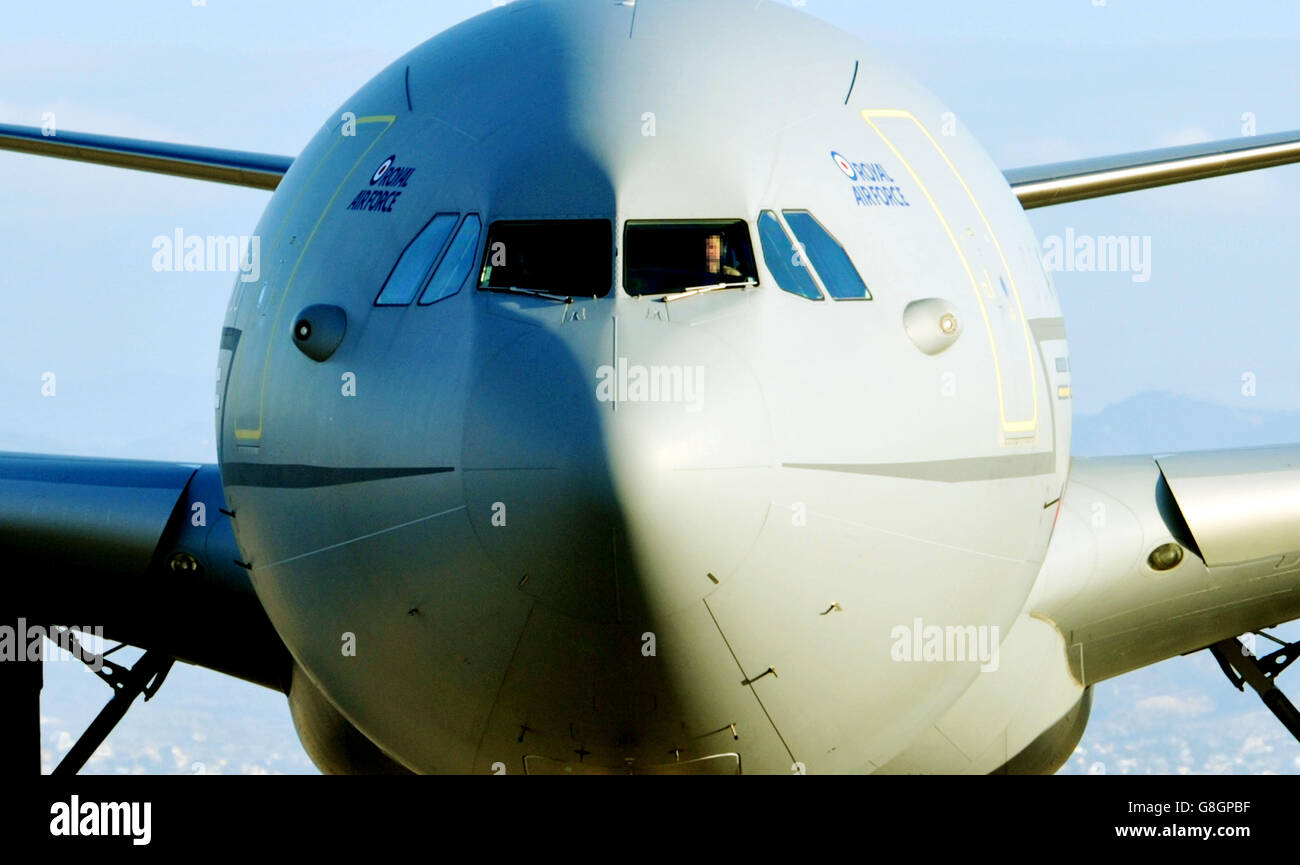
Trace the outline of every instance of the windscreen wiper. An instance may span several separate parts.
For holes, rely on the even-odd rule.
[[[667,302],[720,290],[755,287],[758,283],[752,278],[739,282],[726,282],[687,288],[678,293],[663,296],[663,301]]]
[[[536,289],[517,287],[512,286],[508,287],[503,287],[487,286],[484,290],[497,293],[506,293],[519,294],[536,297],[563,303],[569,304],[573,302],[573,297],[560,295]]]

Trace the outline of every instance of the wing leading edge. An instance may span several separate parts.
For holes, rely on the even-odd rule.
[[[1300,130],[1247,137],[1088,159],[1005,170],[1003,174],[1026,210],[1253,170],[1300,162]]]
[[[0,124],[0,150],[5,150],[105,165],[274,191],[293,161],[292,157],[74,132],[60,132],[47,136],[38,128]]]

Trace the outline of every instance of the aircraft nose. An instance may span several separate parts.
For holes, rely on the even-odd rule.
[[[648,613],[668,615],[698,600],[741,564],[755,544],[769,508],[770,424],[756,375],[750,365],[705,329],[646,319],[608,318],[605,322],[575,321],[556,329],[530,328],[483,363],[467,407],[463,458],[467,509],[482,547],[506,576],[523,591],[569,615],[592,621],[638,621]]]

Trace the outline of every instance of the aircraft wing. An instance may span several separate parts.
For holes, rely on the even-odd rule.
[[[1041,579],[1030,601],[1029,615],[1052,623],[1064,638],[1071,674],[1085,685],[1254,631],[1300,618],[1300,445],[1166,455],[1074,459]]]
[[[30,625],[103,628],[103,638],[208,668],[287,693],[292,669],[291,657],[265,615],[239,557],[216,466],[0,453],[0,548],[8,576],[1,624],[12,626],[19,616]]]
[[[1007,170],[1003,174],[1025,209],[1059,204],[1292,163],[1300,162],[1300,130],[1255,136]]]
[[[273,191],[293,161],[292,157],[73,132],[60,131],[48,136],[39,128],[0,124],[0,149],[223,183]]]
[[[1003,174],[1026,210],[1291,163],[1300,161],[1300,130],[1006,170]],[[47,136],[40,128],[0,124],[0,149],[263,189],[274,190],[292,163],[293,157],[74,132],[58,132]]]

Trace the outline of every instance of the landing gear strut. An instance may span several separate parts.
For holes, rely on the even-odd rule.
[[[80,648],[79,657],[114,690],[113,696],[61,761],[51,774],[57,776],[75,775],[125,715],[136,698],[143,693],[147,702],[157,692],[174,662],[172,658],[155,651],[148,651],[129,668],[110,661],[105,657],[121,645],[101,655]]]
[[[1300,711],[1275,684],[1276,679],[1286,667],[1292,663],[1300,651],[1300,642],[1286,643],[1261,632],[1260,635],[1279,644],[1280,648],[1259,659],[1237,638],[1225,639],[1209,647],[1224,673],[1238,690],[1244,691],[1243,684],[1249,684],[1259,695],[1263,702],[1296,739],[1300,741]]]

